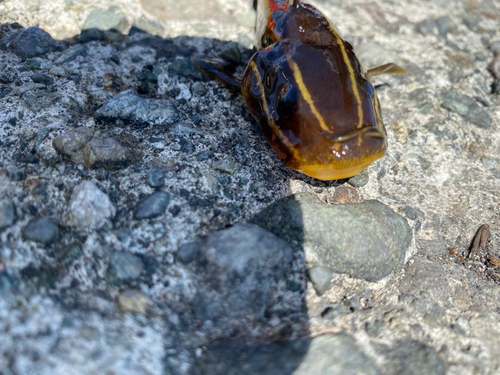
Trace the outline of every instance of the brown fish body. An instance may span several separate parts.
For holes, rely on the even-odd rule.
[[[386,132],[383,125],[378,98],[366,72],[356,57],[350,44],[343,40],[327,18],[314,7],[296,0],[259,0],[258,7],[257,44],[259,49],[250,60],[241,80],[241,92],[252,115],[257,120],[266,139],[287,167],[322,180],[332,180],[346,178],[356,175],[371,163],[385,154],[387,147]],[[404,73],[402,69],[392,63],[368,71],[372,75],[386,73]],[[238,86],[239,82],[208,65],[201,67],[217,75],[228,83]]]

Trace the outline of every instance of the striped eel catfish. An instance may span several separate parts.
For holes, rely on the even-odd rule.
[[[314,7],[296,0],[258,0],[257,39],[257,51],[250,60],[240,80],[227,74],[215,60],[194,59],[194,64],[199,68],[215,75],[227,83],[241,90],[249,110],[258,123],[266,139],[287,167],[321,180],[333,180],[351,177],[359,173],[375,160],[384,156],[387,148],[387,138],[381,115],[380,105],[369,76],[387,73],[404,73],[404,69],[391,63],[366,71],[355,56],[352,46],[342,38],[328,19]]]

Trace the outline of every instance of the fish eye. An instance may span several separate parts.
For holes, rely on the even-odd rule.
[[[264,34],[261,39],[261,43],[263,48],[265,48],[269,46],[273,42],[271,38],[268,34]]]
[[[296,110],[297,104],[297,95],[296,90],[289,85],[284,85],[280,87],[277,96],[277,110],[280,117],[288,118],[292,116]]]

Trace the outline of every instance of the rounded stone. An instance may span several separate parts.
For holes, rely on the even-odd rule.
[[[330,205],[321,202],[316,196],[306,193],[301,193],[278,200],[254,216],[250,221],[272,232],[292,245],[296,251],[304,251],[309,267],[324,266],[337,273],[342,273],[370,281],[377,281],[400,269],[404,263],[405,255],[412,239],[412,231],[405,219],[380,202],[376,201]]]
[[[154,188],[156,188],[161,187],[165,185],[165,173],[162,169],[158,168],[154,168],[154,169],[149,170],[147,174],[147,181],[148,185]]]
[[[23,230],[23,235],[25,239],[41,243],[45,245],[49,245],[59,239],[59,228],[49,216],[43,216],[43,217],[30,220],[26,226]]]
[[[67,210],[63,218],[63,224],[81,230],[92,230],[97,229],[104,225],[108,220],[114,218],[116,211],[108,196],[104,193],[91,181],[83,181],[74,188]]]
[[[16,214],[15,207],[13,201],[9,198],[4,198],[0,200],[0,231],[1,231],[11,226],[15,223],[16,219]]]
[[[133,281],[139,277],[144,268],[144,264],[141,258],[129,252],[114,252],[111,257],[108,270],[108,276],[112,281],[123,282]]]
[[[155,218],[164,214],[167,208],[170,201],[170,193],[163,191],[159,191],[150,195],[141,202],[139,204],[136,209],[134,213],[134,219],[138,220]]]
[[[333,274],[329,268],[321,266],[311,268],[308,272],[309,277],[315,289],[317,294],[320,295],[327,291],[330,287],[331,279],[332,281]]]
[[[128,289],[123,291],[118,295],[117,300],[119,308],[123,312],[128,312],[140,314],[145,315],[147,311],[152,305],[152,303],[148,296],[141,291],[132,289]]]

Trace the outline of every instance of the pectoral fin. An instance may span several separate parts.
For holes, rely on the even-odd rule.
[[[393,63],[388,63],[369,70],[367,72],[368,76],[370,76],[370,77],[382,74],[403,74],[407,71],[405,69]]]
[[[199,70],[213,75],[215,76],[227,84],[233,87],[238,90],[242,89],[241,88],[241,81],[237,78],[230,75],[224,71],[224,63],[222,60],[214,59],[203,59],[193,58],[192,61],[193,65]]]

